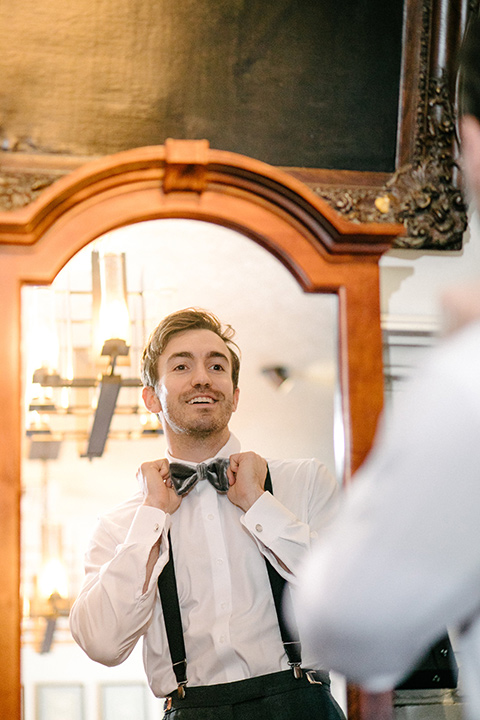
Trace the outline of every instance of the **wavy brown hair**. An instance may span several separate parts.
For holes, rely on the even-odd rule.
[[[212,331],[224,341],[229,351],[232,367],[232,378],[234,389],[238,386],[240,363],[240,351],[233,339],[235,332],[231,325],[223,325],[213,313],[199,308],[188,308],[173,313],[165,317],[153,331],[143,351],[141,365],[141,378],[144,386],[149,386],[155,388],[158,382],[158,362],[159,358],[174,335],[190,330],[206,329]]]

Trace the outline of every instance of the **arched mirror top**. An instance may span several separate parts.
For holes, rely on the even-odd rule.
[[[170,141],[164,146],[139,148],[87,163],[43,192],[38,199],[25,208],[0,214],[0,243],[8,245],[40,246],[56,245],[60,266],[83,245],[109,230],[134,222],[162,217],[183,217],[218,223],[240,231],[259,242],[286,264],[305,289],[313,289],[301,266],[302,261],[292,259],[296,250],[292,244],[293,234],[328,263],[335,264],[353,257],[377,259],[403,230],[402,226],[376,223],[361,224],[347,221],[302,183],[281,170],[242,155],[210,149],[207,141]],[[36,263],[37,272],[41,273],[41,264]]]

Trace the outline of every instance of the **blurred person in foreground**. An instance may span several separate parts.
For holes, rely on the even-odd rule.
[[[319,666],[338,671],[370,692],[383,692],[394,688],[449,627],[458,631],[462,685],[469,719],[480,717],[480,283],[476,289],[462,288],[448,297],[448,315],[457,327],[430,355],[427,363],[408,389],[402,392],[391,418],[383,420],[370,455],[358,473],[352,486],[344,495],[342,509],[327,534],[313,548],[301,570],[294,605],[299,623]],[[460,127],[464,174],[473,200],[480,209],[480,22],[478,18],[470,24],[460,58],[463,98]]]

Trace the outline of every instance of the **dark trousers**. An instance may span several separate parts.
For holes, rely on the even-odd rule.
[[[164,720],[345,720],[341,710],[331,695],[328,679],[320,684],[311,684],[305,675],[297,680],[290,670],[240,681],[210,686],[194,687],[187,687],[184,699],[179,699],[176,691],[166,700]]]

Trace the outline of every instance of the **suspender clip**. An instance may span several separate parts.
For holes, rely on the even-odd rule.
[[[183,699],[185,696],[185,689],[188,681],[186,672],[187,666],[186,659],[173,663],[173,669],[176,677],[177,683],[177,695],[179,699]],[[183,641],[183,636],[179,636]]]
[[[299,663],[289,663],[293,671],[293,672],[295,679],[299,679],[303,676],[303,672],[301,667]]]

